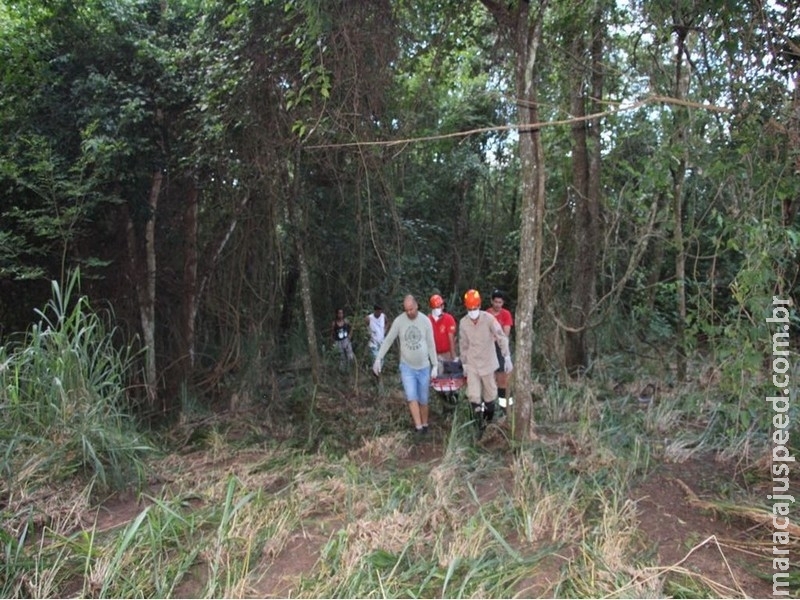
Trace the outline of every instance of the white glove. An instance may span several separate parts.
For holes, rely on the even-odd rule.
[[[513,366],[512,363],[511,358],[512,357],[509,356],[505,357],[504,369],[504,372],[508,373],[512,371]]]
[[[431,369],[430,377],[431,379],[435,379],[438,375],[438,368],[435,366],[434,365]]]
[[[380,358],[376,358],[373,364],[372,368],[373,372],[376,376],[380,376],[381,371],[382,367],[382,362]]]

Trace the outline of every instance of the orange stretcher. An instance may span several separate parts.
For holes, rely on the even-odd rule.
[[[460,390],[466,383],[467,379],[462,367],[461,361],[444,361],[442,372],[436,377],[431,379],[431,388],[438,393],[443,402],[445,409],[453,410],[457,404]]]

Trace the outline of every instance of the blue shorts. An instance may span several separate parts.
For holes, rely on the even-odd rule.
[[[401,362],[400,365],[400,371],[401,379],[407,401],[416,401],[422,405],[427,405],[429,401],[429,393],[431,368],[427,366],[419,369],[415,369]]]

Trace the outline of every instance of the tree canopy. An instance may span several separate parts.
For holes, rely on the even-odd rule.
[[[687,376],[687,359],[702,350],[734,381],[738,370],[757,369],[770,340],[762,320],[773,296],[798,299],[800,254],[800,14],[792,3],[594,0],[588,3],[411,1],[327,2],[312,0],[50,1],[24,0],[0,6],[0,321],[4,337],[26,328],[55,280],[80,267],[86,293],[114,307],[121,335],[143,343],[143,406],[176,415],[182,386],[212,398],[223,382],[258,394],[266,375],[308,355],[316,378],[327,343],[327,325],[339,306],[360,323],[375,301],[395,315],[405,294],[441,294],[458,314],[465,289],[504,289],[518,315],[516,352],[526,356],[516,385],[526,389],[539,373],[575,377],[591,374],[597,358],[642,342],[658,346],[679,380]]]

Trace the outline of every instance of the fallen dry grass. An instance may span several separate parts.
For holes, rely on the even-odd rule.
[[[133,510],[122,510],[104,519],[82,588],[88,595],[102,589],[122,594],[126,588],[107,587],[122,566],[141,577],[169,562],[175,580],[161,588],[166,594],[201,597],[295,597],[397,595],[480,597],[535,593],[546,596],[661,597],[676,576],[690,583],[695,593],[740,596],[751,589],[741,577],[741,567],[727,557],[743,548],[759,557],[767,548],[717,536],[695,545],[685,557],[659,566],[642,535],[642,506],[625,495],[632,481],[643,473],[631,461],[643,461],[639,437],[623,452],[604,431],[624,431],[624,417],[576,386],[568,389],[573,406],[547,408],[575,420],[543,426],[536,442],[526,449],[515,448],[500,427],[492,427],[479,446],[460,431],[439,428],[426,443],[414,444],[403,430],[374,435],[355,433],[341,454],[298,448],[279,439],[247,445],[225,436],[248,428],[215,426],[203,439],[204,447],[170,454],[152,463],[152,476],[147,494],[131,499]],[[745,504],[698,497],[689,490],[683,495],[696,512],[723,515],[764,526],[765,513]],[[61,497],[73,504],[58,526],[60,532],[81,531],[96,513],[86,490],[77,489]],[[650,434],[677,427],[676,408],[649,415],[635,406],[631,415]],[[713,545],[728,570],[693,575],[690,562]],[[662,449],[661,459],[671,463],[695,463],[703,448],[687,444]],[[42,569],[26,588],[49,594],[65,589],[57,571]],[[145,507],[152,509],[135,536],[131,535],[125,560],[111,560],[125,537],[124,528],[138,518]],[[159,549],[169,531],[196,550],[196,556]],[[52,520],[66,505],[46,505]],[[401,404],[389,420],[404,417]],[[367,416],[361,419],[374,428],[382,428]]]

